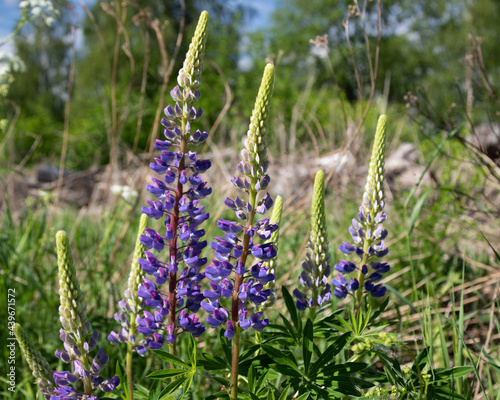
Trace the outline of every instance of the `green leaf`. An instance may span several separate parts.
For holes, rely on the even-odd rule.
[[[420,214],[420,212],[425,201],[432,191],[428,190],[420,197],[415,206],[412,212],[410,220],[410,224],[408,230],[408,235],[412,235],[411,234],[414,228],[414,226]]]
[[[321,373],[327,376],[333,375],[336,373],[344,374],[353,373],[360,371],[368,367],[368,364],[359,362],[348,362],[343,364],[331,364],[321,369]]]
[[[298,343],[297,337],[295,333],[295,330],[288,320],[284,315],[280,313],[283,323],[286,329],[295,342]]]
[[[188,367],[191,367],[185,362],[181,359],[174,355],[166,351],[162,350],[153,350],[153,353],[161,359],[171,364],[175,365],[179,365],[190,368]]]
[[[287,398],[290,387],[290,383],[289,385],[287,385],[281,394],[278,400],[286,400]]]
[[[352,332],[353,331],[353,327],[350,326],[348,322],[341,317],[339,316],[337,316],[337,320],[341,323],[342,326],[346,328],[348,332]]]
[[[285,303],[288,311],[290,315],[296,329],[299,330],[300,325],[299,320],[298,311],[295,305],[295,303],[292,297],[285,286],[282,287],[282,292]]]
[[[295,399],[296,400],[304,400],[308,399],[308,398],[310,394],[310,392],[306,392],[308,393],[305,393]]]
[[[393,364],[393,360],[385,354],[381,352],[377,352],[378,356],[384,367],[385,372],[389,381],[392,385],[396,385],[402,382],[403,378],[400,369],[396,369],[399,364],[395,365]]]
[[[265,353],[274,361],[282,365],[290,367],[298,372],[302,375],[298,368],[297,364],[295,360],[290,353],[286,354],[280,350],[271,346],[267,345],[263,345],[262,348]]]
[[[428,356],[429,350],[428,348],[424,348],[417,356],[415,360],[414,364],[412,367],[412,371],[418,376],[421,374],[424,368],[428,361]]]
[[[224,335],[224,330],[221,329],[220,332],[219,336],[221,343],[228,365],[231,365],[232,361],[232,346]]]
[[[384,312],[389,302],[390,298],[389,295],[379,306],[378,308],[369,319],[369,323],[371,323],[383,312]],[[387,286],[386,284],[385,286]]]
[[[206,360],[200,360],[197,362],[197,366],[205,368],[207,370],[211,370],[228,369],[229,365],[223,358],[206,353],[202,354],[205,359]]]
[[[308,389],[315,393],[311,396],[314,399],[329,399],[328,391],[326,390],[325,389],[324,384],[323,386],[319,386],[316,382],[311,382],[311,383],[307,385],[307,389]]]
[[[124,393],[126,399],[129,399],[128,384],[128,379],[121,366],[119,361],[117,361],[116,366],[116,376],[118,376],[120,380],[120,386]]]
[[[358,388],[365,389],[375,386],[375,384],[366,380],[349,376],[342,376],[340,375],[336,376],[332,376],[327,379],[336,382],[341,383],[346,386],[351,385]],[[341,386],[340,384],[339,387]]]
[[[172,377],[184,375],[190,372],[184,369],[164,369],[162,370],[158,370],[153,372],[148,375],[149,378],[153,379],[157,379],[170,378]]]
[[[268,375],[271,370],[267,369],[264,373],[262,373],[257,382],[255,386],[255,392],[258,393],[261,391],[264,385],[267,381],[267,379]]]
[[[244,351],[240,356],[240,363],[247,359],[248,358],[261,348],[261,345],[259,344],[255,345],[254,345]],[[264,341],[267,342],[267,341],[268,340]]]
[[[481,235],[486,241],[494,253],[498,261],[500,261],[500,255],[492,245],[490,242],[483,233],[484,232],[480,231]],[[492,218],[494,218],[493,215]]]
[[[248,374],[248,385],[250,393],[251,393],[255,392],[254,388],[255,384],[255,368],[253,362],[249,369]]]
[[[148,400],[158,400],[160,395],[161,390],[161,386],[160,381],[153,381],[149,389]]]
[[[460,394],[446,387],[441,386],[439,387],[434,387],[433,385],[429,385],[427,394],[427,398],[431,399],[442,400],[465,400],[466,398]]]
[[[391,286],[386,284],[384,284],[390,292],[394,294],[405,304],[409,306],[414,313],[418,313],[418,311],[417,309],[409,299],[401,294],[400,292]],[[389,297],[386,298],[389,299]]]
[[[327,390],[330,394],[330,398],[341,398],[347,395],[354,396],[358,397],[362,395],[360,391],[356,387],[353,383],[349,382],[332,382]]]
[[[215,393],[207,397],[205,400],[213,400],[228,399],[230,398],[229,393],[225,391],[221,391],[216,393]]]
[[[311,320],[312,319],[308,319],[305,325],[302,341],[303,345],[303,354],[305,374],[308,377],[309,367],[313,351],[313,324]]]
[[[147,399],[149,393],[149,389],[148,389],[143,386],[139,384],[136,384],[135,387],[134,398],[137,396],[141,397],[139,398]]]
[[[190,334],[188,334],[188,354],[190,361],[191,366],[194,367],[196,366],[196,360],[197,352],[196,343],[193,336]]]
[[[219,383],[221,386],[229,388],[230,384],[230,381],[227,379],[215,376],[212,376],[212,379]]]
[[[350,325],[353,330],[356,334],[360,334],[360,330],[358,326],[358,322],[352,310],[350,308],[348,311],[349,315],[349,319]],[[359,315],[363,312],[360,310],[361,311],[357,314]]]
[[[191,387],[192,382],[193,380],[194,372],[193,370],[193,374],[192,372],[183,383],[182,386],[185,394],[186,393],[187,393]]]
[[[434,382],[437,382],[443,380],[449,379],[453,379],[467,375],[473,371],[473,368],[470,366],[460,366],[458,367],[453,367],[448,369],[442,370],[437,370],[439,369],[434,370],[435,374]]]
[[[313,376],[323,367],[333,360],[334,357],[345,347],[351,336],[350,331],[338,337],[320,356],[316,362],[312,365],[309,376]]]
[[[488,359],[488,363],[487,364],[491,366],[495,370],[498,375],[500,375],[500,365],[496,364],[494,359],[488,354],[484,351],[483,350],[483,355]]]
[[[293,377],[302,378],[304,373],[300,372],[297,368],[294,368],[288,365],[278,364],[271,364],[270,367],[271,368],[280,373],[284,375]]]
[[[174,395],[173,400],[181,400],[184,396],[185,392],[183,387],[181,386],[175,391]]]

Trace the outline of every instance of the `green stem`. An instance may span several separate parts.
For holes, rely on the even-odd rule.
[[[177,171],[178,173],[178,179],[175,194],[174,206],[172,210],[171,218],[170,222],[174,236],[170,241],[169,245],[170,249],[170,258],[177,262],[178,246],[177,240],[178,236],[179,221],[180,215],[179,209],[180,201],[183,195],[183,185],[180,181],[180,175],[183,170],[185,170],[185,157],[187,145],[187,135],[186,131],[188,119],[187,115],[182,116],[182,133],[179,152],[182,154]],[[175,273],[169,272],[169,281],[168,300],[170,307],[170,311],[168,317],[168,325],[173,327],[173,331],[175,335],[176,321],[176,316],[177,312],[176,308],[177,282],[177,272]],[[174,341],[169,346],[171,354],[176,355],[176,345]]]
[[[239,288],[243,282],[243,276],[236,273],[235,284],[232,298],[231,321],[236,334],[233,338],[232,355],[231,384],[230,393],[230,400],[236,400],[238,392],[238,373],[239,361],[240,339],[240,330],[238,316],[238,310],[239,300],[238,296]],[[251,205],[252,209],[249,214],[245,231],[247,231],[253,224],[255,213],[255,207],[257,195],[257,191],[253,190],[250,190],[249,197],[249,204]],[[248,251],[251,238],[249,234],[245,234],[243,240],[243,248],[240,260],[244,267],[248,255]],[[256,179],[252,179],[252,187],[255,187],[256,183]]]
[[[133,384],[134,386],[132,369],[133,361],[133,350],[135,346],[135,338],[133,343],[131,340],[131,338],[136,336],[137,332],[136,320],[137,314],[136,312],[131,312],[129,320],[130,320],[130,324],[128,340],[127,344],[126,367],[126,371],[128,383],[128,400],[134,400],[133,389]],[[139,303],[136,297],[135,302],[134,310],[138,310],[140,306],[140,301]]]
[[[316,317],[316,307],[314,306],[309,309],[309,320],[310,318],[313,323]],[[317,301],[315,303],[312,304],[317,304]],[[313,298],[314,300],[314,297]],[[317,300],[317,297],[316,299]]]
[[[361,264],[359,268],[358,277],[359,287],[356,292],[355,297],[355,310],[356,316],[360,312],[362,303],[362,296],[364,280],[365,276],[362,272],[362,266],[368,263],[369,257],[368,250],[371,245],[372,241],[371,239],[365,239],[364,247],[363,251],[364,251]]]
[[[176,355],[176,343],[174,340],[174,342],[169,344],[170,353],[174,355]],[[170,364],[169,362],[170,367],[173,368],[174,368],[174,364]]]
[[[133,392],[133,386],[132,365],[133,344],[129,341],[127,345],[126,367],[126,371],[128,383],[128,400],[133,400],[134,397]],[[132,327],[131,325],[131,329],[132,331]]]
[[[238,383],[239,371],[238,373],[239,365],[240,338],[240,330],[241,328],[237,325],[234,326],[235,331],[235,335],[233,338],[232,363],[231,375],[231,379],[230,400],[237,400],[238,396]]]
[[[83,368],[87,371],[91,371],[91,369],[88,360],[88,355],[85,351],[83,347],[83,342],[84,341],[79,338],[77,342],[77,347],[81,355],[78,359],[82,364]],[[84,390],[85,394],[90,396],[93,393],[90,375],[89,377],[83,379],[84,386]]]

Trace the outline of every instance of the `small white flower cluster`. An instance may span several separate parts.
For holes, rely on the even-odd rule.
[[[23,13],[23,17],[30,19],[41,17],[47,26],[51,26],[55,22],[55,18],[59,15],[59,11],[55,8],[52,0],[24,0],[19,3],[19,7]]]
[[[22,16],[18,22],[18,26],[12,34],[5,39],[0,41],[0,47],[2,47],[16,35],[22,27],[28,24],[35,19],[40,17],[43,21],[45,25],[50,26],[54,23],[60,12],[55,8],[52,0],[22,0],[19,4]],[[21,59],[9,51],[4,52],[0,52],[0,97],[6,97],[10,86],[14,78],[12,72],[21,72],[25,70],[25,66]]]
[[[13,80],[12,72],[22,72],[25,70],[25,66],[21,59],[17,55],[0,51],[0,97],[6,97],[9,87]]]
[[[111,189],[111,192],[117,196],[121,197],[126,201],[131,201],[135,199],[138,195],[137,191],[132,189],[130,186],[112,185],[110,189]]]

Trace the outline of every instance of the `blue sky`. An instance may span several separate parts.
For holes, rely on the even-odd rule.
[[[237,4],[244,4],[253,8],[254,8],[257,14],[249,23],[248,30],[250,31],[264,27],[266,24],[270,15],[276,6],[277,0],[232,0]],[[20,16],[19,5],[19,0],[0,0],[0,41],[8,36],[12,31],[16,25],[16,21]],[[11,51],[11,43],[4,46],[0,51]],[[94,3],[94,0],[86,0],[85,3],[89,4]],[[79,4],[76,2],[78,8],[80,8]]]
[[[15,27],[16,25],[15,21],[19,18],[20,14],[18,6],[19,2],[18,0],[0,0],[0,42],[9,35]],[[8,44],[0,50],[1,51],[6,51],[12,47]]]
[[[248,31],[250,31],[265,27],[270,17],[277,4],[277,0],[236,0],[235,3],[239,4],[243,4],[249,6],[254,9],[257,13],[254,17],[250,22]]]

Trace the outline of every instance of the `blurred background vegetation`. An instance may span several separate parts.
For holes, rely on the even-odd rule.
[[[325,130],[346,130],[346,124],[358,116],[348,115],[343,118],[331,115],[331,103],[341,99],[351,107],[366,100],[371,90],[370,61],[367,56],[367,42],[372,60],[377,48],[377,6],[375,1],[368,1],[363,16],[349,15],[349,2],[330,0],[297,0],[275,1],[272,14],[263,16],[252,2],[220,1],[173,1],[157,2],[146,0],[127,4],[93,1],[82,9],[83,3],[59,0],[55,3],[60,15],[50,27],[39,18],[21,30],[14,40],[15,53],[25,65],[24,70],[13,73],[14,80],[6,97],[11,102],[0,104],[0,114],[10,122],[20,108],[11,147],[3,146],[2,159],[13,165],[22,160],[32,147],[36,137],[39,141],[28,163],[43,161],[56,163],[60,156],[69,79],[72,80],[67,168],[79,170],[108,163],[114,135],[119,138],[120,155],[127,149],[145,150],[165,76],[160,48],[164,48],[173,75],[169,77],[169,91],[181,65],[189,37],[202,9],[212,12],[204,80],[205,89],[201,103],[207,117],[203,119],[206,129],[210,128],[228,99],[225,87],[231,94],[231,108],[214,134],[214,140],[219,143],[227,139],[236,126],[240,139],[245,133],[244,124],[265,59],[272,59],[278,67],[273,116],[289,121],[299,97],[306,89],[311,92],[303,111],[307,113],[320,95],[322,100],[314,108],[316,118]],[[495,118],[478,64],[477,52],[479,48],[486,68],[488,81],[494,84],[499,80],[500,57],[496,41],[500,34],[500,28],[496,22],[500,6],[495,0],[457,0],[453,1],[387,0],[382,3],[380,47],[375,97],[383,96],[389,106],[405,105],[405,93],[423,90],[441,119],[451,106],[468,107],[468,116],[475,124]],[[310,40],[326,34],[327,42],[317,48]],[[303,126],[299,126],[298,141],[310,141]],[[466,119],[465,113],[456,113],[456,125],[463,125]],[[161,32],[161,44],[154,29],[155,22]],[[176,49],[179,31],[183,35],[180,48]],[[468,89],[472,92],[472,104],[467,104]],[[254,22],[265,17],[266,25]],[[141,118],[141,130],[137,136],[137,125]],[[74,57],[74,71],[69,71]]]
[[[63,228],[70,233],[84,291],[88,294],[90,312],[103,340],[114,327],[112,315],[125,285],[137,227],[152,139],[160,135],[159,119],[172,89],[200,12],[205,9],[211,13],[200,104],[205,113],[200,123],[211,134],[205,149],[219,174],[207,173],[209,184],[217,189],[208,204],[213,221],[220,216],[222,200],[232,190],[227,183],[234,170],[264,65],[272,61],[277,67],[269,147],[274,191],[285,196],[285,212],[281,235],[279,283],[294,288],[307,241],[307,226],[312,178],[318,167],[325,169],[329,180],[327,198],[332,264],[338,257],[337,244],[348,238],[348,227],[361,199],[369,151],[379,113],[389,114],[388,156],[400,154],[388,171],[388,200],[392,274],[388,281],[394,302],[385,316],[398,322],[392,329],[415,347],[436,346],[435,361],[438,366],[475,364],[477,373],[460,383],[462,394],[471,390],[474,398],[500,398],[500,317],[499,313],[500,251],[500,54],[498,50],[500,2],[493,0],[403,0],[397,1],[275,0],[270,15],[262,15],[259,1],[189,0],[122,2],[103,1],[87,2],[55,0],[58,16],[49,27],[40,17],[29,22],[13,37],[13,50],[24,68],[11,68],[8,87],[0,105],[0,225],[0,278],[2,298],[8,287],[17,287],[17,318],[55,367],[56,359],[50,356],[58,346],[55,232]],[[78,173],[99,174],[90,184],[90,199],[80,202],[66,193],[82,190]],[[57,167],[54,182],[38,186],[35,175],[40,164]],[[35,389],[27,372],[16,397],[4,391],[11,398],[34,398]],[[111,196],[111,184],[128,186],[133,196]],[[207,224],[208,238],[216,232],[213,222]],[[73,185],[66,183],[63,172],[69,170]],[[120,349],[107,347],[112,356],[120,354]],[[192,398],[203,398],[203,387]]]

